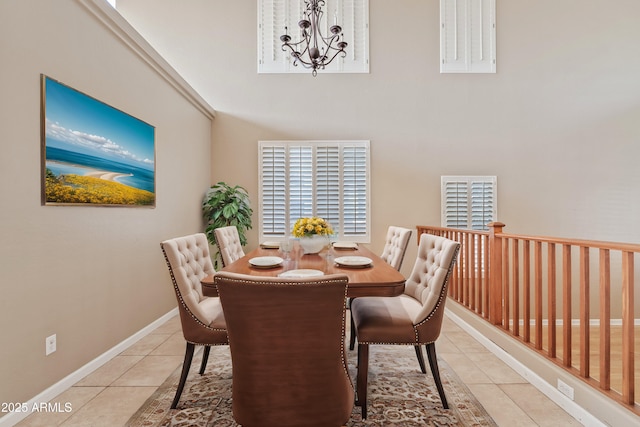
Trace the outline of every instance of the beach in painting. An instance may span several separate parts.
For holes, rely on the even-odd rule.
[[[105,180],[118,182],[125,185],[154,193],[154,184],[153,171],[140,168],[119,162],[66,150],[52,147],[46,147],[46,168],[50,170],[56,176],[73,174],[98,178]]]

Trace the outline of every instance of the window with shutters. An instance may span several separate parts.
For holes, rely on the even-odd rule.
[[[285,34],[285,25],[294,42],[301,39],[298,23],[302,18],[305,7],[304,0],[258,0],[258,73],[310,73],[309,69],[305,68],[300,64],[294,66],[293,61],[288,52],[283,51],[280,36]],[[321,72],[348,73],[369,73],[369,0],[326,0],[324,10],[324,22],[323,34],[330,34],[329,27],[336,22],[342,27],[344,39],[348,44],[346,57],[339,56]]]
[[[496,73],[496,0],[440,0],[440,44],[440,73]]]
[[[370,242],[370,193],[369,184],[370,166],[369,141],[259,141],[259,190],[260,240],[289,236],[293,225],[298,218],[303,217],[319,216],[329,221],[338,237],[358,242]]]
[[[488,230],[487,224],[497,220],[497,205],[496,196],[497,178],[493,176],[441,176],[441,200],[442,212],[441,221],[443,227],[479,230]]]

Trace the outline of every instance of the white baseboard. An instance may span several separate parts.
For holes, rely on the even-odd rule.
[[[445,308],[445,312],[448,317],[480,343],[549,398],[569,414],[585,426],[592,427],[606,427],[606,425],[579,405],[567,397],[530,369],[489,339],[479,332],[457,315],[450,310]]]
[[[118,344],[80,368],[59,381],[28,401],[25,406],[30,408],[43,402],[48,402],[56,397],[68,389],[74,384],[108,362],[113,358],[178,314],[178,309],[177,307],[172,310],[136,333]],[[11,427],[30,415],[30,412],[11,412],[0,418],[0,427]]]

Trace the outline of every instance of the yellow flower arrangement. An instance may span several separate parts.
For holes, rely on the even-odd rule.
[[[330,224],[322,218],[318,217],[312,217],[310,218],[299,218],[294,225],[292,232],[294,237],[309,237],[313,235],[333,235],[333,230]]]

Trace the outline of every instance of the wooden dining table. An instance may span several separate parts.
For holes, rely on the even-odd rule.
[[[225,271],[253,276],[270,276],[274,277],[291,270],[308,269],[322,271],[325,275],[334,274],[346,274],[349,279],[347,297],[380,296],[396,296],[403,293],[405,281],[405,277],[380,257],[361,244],[354,248],[339,249],[331,245],[317,254],[304,254],[298,242],[294,242],[293,249],[287,254],[282,254],[278,248],[258,247],[221,270]],[[371,258],[371,264],[367,266],[346,266],[335,263],[336,258],[353,256]],[[256,267],[249,261],[259,257],[279,257],[283,259],[281,264],[270,268]],[[208,275],[201,280],[203,295],[208,296],[217,296],[217,292],[212,275]]]

